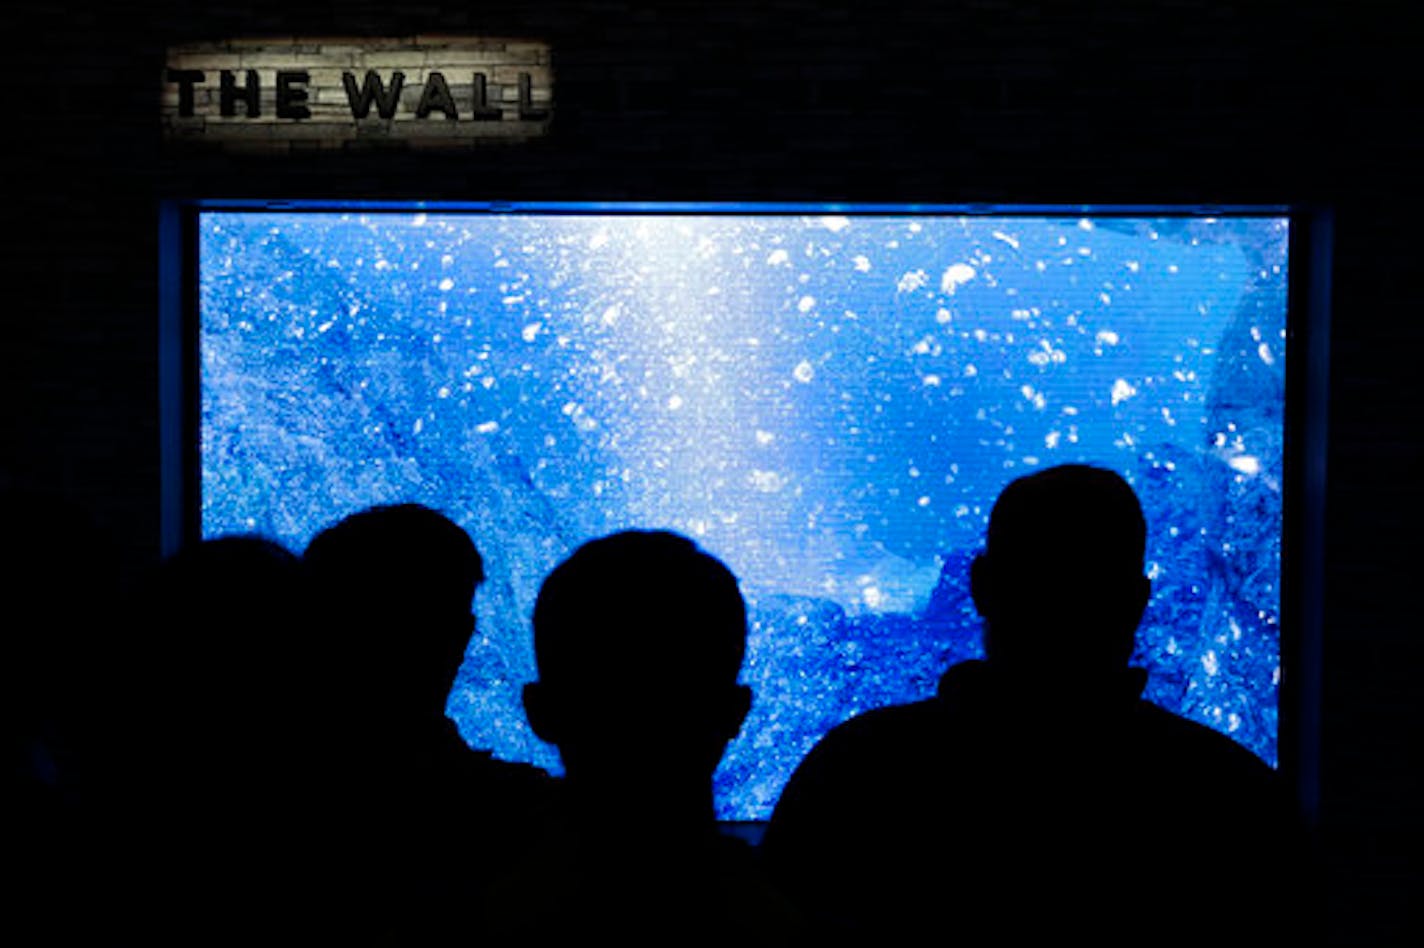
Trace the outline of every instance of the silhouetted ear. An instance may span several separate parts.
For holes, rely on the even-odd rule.
[[[1134,629],[1139,625],[1151,598],[1152,590],[1152,582],[1146,575],[1137,577],[1137,585],[1134,590],[1135,596],[1134,604],[1135,610],[1133,625]]]
[[[522,699],[528,721],[535,734],[547,743],[558,745],[561,729],[558,723],[558,717],[547,688],[536,681],[525,684],[522,691]]]
[[[753,699],[753,692],[750,686],[737,684],[734,698],[729,710],[729,732],[726,737],[728,741],[734,739],[738,734],[750,709]]]
[[[1106,616],[1115,628],[1118,640],[1113,660],[1124,663],[1130,660],[1135,647],[1137,630],[1150,600],[1152,589],[1151,581],[1145,576],[1133,576],[1130,584],[1124,583],[1117,594],[1109,597],[1110,602],[1115,604]]]
[[[971,596],[977,610],[981,617],[988,619],[994,604],[991,577],[991,567],[986,554],[979,554],[972,560],[970,574]]]

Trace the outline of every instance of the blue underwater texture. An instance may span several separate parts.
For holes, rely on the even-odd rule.
[[[726,562],[740,578],[752,616],[743,681],[755,688],[755,706],[715,778],[719,817],[765,819],[792,769],[826,729],[864,709],[927,697],[948,664],[981,654],[967,574],[995,496],[1010,479],[1054,463],[1085,461],[1118,470],[1136,487],[1148,517],[1152,597],[1134,661],[1150,669],[1149,699],[1223,731],[1274,765],[1277,747],[1287,225],[1283,218],[1066,218],[988,217],[204,212],[200,224],[202,524],[205,535],[258,530],[298,550],[335,519],[377,502],[422,501],[466,526],[486,557],[488,579],[476,598],[477,630],[448,706],[470,744],[558,771],[557,753],[528,730],[519,688],[534,677],[529,618],[541,578],[582,541],[628,526],[685,532]]]

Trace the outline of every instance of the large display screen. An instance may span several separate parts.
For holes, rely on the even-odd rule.
[[[750,609],[749,645],[743,672],[755,705],[715,778],[720,818],[766,819],[794,765],[827,729],[864,709],[929,697],[946,666],[981,653],[967,575],[996,495],[1013,478],[1057,463],[1088,462],[1121,472],[1140,494],[1149,525],[1147,568],[1154,590],[1134,660],[1150,670],[1147,698],[1228,734],[1274,765],[1277,745],[1288,221],[1284,216],[964,216],[906,211],[811,213],[716,208],[653,212],[601,208],[582,212],[204,211],[198,216],[202,533],[262,532],[299,551],[323,527],[369,504],[416,501],[443,511],[469,530],[485,557],[488,579],[476,597],[477,630],[447,706],[470,745],[558,770],[557,752],[531,734],[520,703],[520,687],[535,676],[529,619],[541,579],[581,542],[623,528],[665,528],[691,536],[738,575]]]

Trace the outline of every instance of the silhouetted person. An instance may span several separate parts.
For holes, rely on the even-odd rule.
[[[1007,486],[991,512],[986,549],[971,566],[972,595],[984,622],[985,658],[949,668],[934,699],[865,713],[833,729],[798,767],[776,808],[763,842],[767,863],[828,935],[893,940],[933,933],[948,944],[1070,944],[1084,937],[1095,943],[1269,943],[1289,928],[1291,838],[1275,771],[1227,737],[1141,700],[1146,672],[1127,666],[1151,586],[1143,574],[1145,524],[1137,498],[1121,477],[1100,469],[1069,464],[1022,478]]]
[[[681,536],[662,532],[624,532],[587,543],[551,573],[540,590],[532,621],[539,678],[524,689],[529,722],[540,737],[558,746],[566,771],[565,804],[534,856],[499,884],[487,905],[501,916],[503,934],[525,941],[628,944],[783,943],[794,929],[788,904],[764,883],[748,846],[720,835],[714,817],[712,777],[727,744],[738,733],[751,701],[750,689],[737,683],[746,637],[746,608],[735,579],[724,565]]]
[[[312,814],[308,792],[314,778],[308,764],[319,727],[305,692],[312,671],[297,557],[271,540],[241,535],[210,540],[186,548],[159,566],[140,586],[125,615],[106,625],[111,680],[103,689],[113,703],[89,724],[112,744],[101,777],[109,826],[104,866],[116,899],[112,916],[100,913],[106,936],[165,943],[210,943],[252,938],[278,927],[293,931],[311,879],[306,869],[320,853],[304,836]]]
[[[332,656],[325,682],[331,701],[328,736],[331,774],[340,781],[329,804],[338,877],[348,880],[335,910],[344,913],[356,937],[393,938],[407,944],[479,930],[469,911],[484,883],[524,847],[555,783],[537,767],[494,760],[489,752],[471,750],[446,712],[449,695],[473,633],[472,599],[484,576],[483,560],[467,532],[443,515],[418,503],[374,507],[346,518],[315,537],[302,556],[316,604],[315,624]]]

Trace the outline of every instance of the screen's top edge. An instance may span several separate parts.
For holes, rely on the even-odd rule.
[[[302,211],[307,212],[438,212],[503,214],[590,214],[801,215],[805,214],[1001,216],[1012,215],[1058,216],[1124,216],[1257,217],[1286,216],[1303,210],[1284,205],[1132,204],[1020,204],[740,202],[655,202],[633,201],[502,202],[271,200],[245,199],[198,199],[180,203],[204,212]]]

